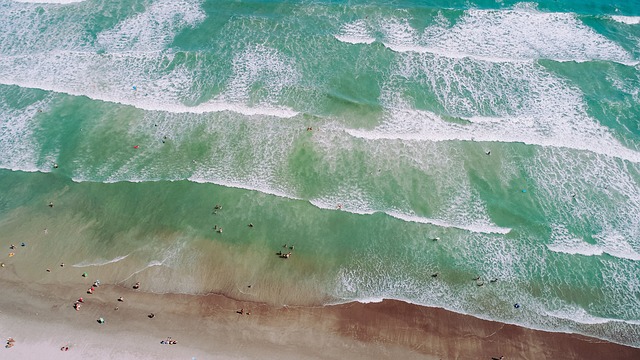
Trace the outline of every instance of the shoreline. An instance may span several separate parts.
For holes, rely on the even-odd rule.
[[[86,294],[87,284],[28,284],[1,276],[0,285],[6,290],[0,300],[0,337],[16,339],[15,347],[0,350],[4,359],[51,358],[80,359],[89,356],[100,359],[204,358],[323,359],[345,358],[358,359],[435,359],[522,358],[598,359],[615,353],[617,359],[634,359],[640,357],[640,349],[576,334],[540,331],[478,318],[438,308],[425,307],[396,300],[368,303],[353,302],[336,305],[314,306],[275,306],[257,302],[235,300],[222,295],[157,294],[144,292],[144,283],[138,291],[117,285],[102,285],[91,295]],[[73,310],[73,303],[79,296],[85,299],[80,311]],[[177,341],[177,345],[164,345],[159,342],[170,336]],[[70,351],[59,351],[63,346],[70,346]],[[101,317],[105,319],[104,325],[95,321]],[[117,300],[122,295],[123,303]]]

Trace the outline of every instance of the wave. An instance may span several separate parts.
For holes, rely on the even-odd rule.
[[[578,307],[567,305],[558,310],[550,310],[536,301],[526,304],[533,312],[529,314],[536,318],[513,316],[513,314],[505,316],[496,314],[491,316],[484,312],[468,311],[461,308],[459,304],[453,305],[449,304],[445,305],[437,302],[413,300],[404,296],[384,295],[365,295],[353,297],[337,297],[329,305],[336,305],[356,302],[365,304],[383,302],[387,300],[393,300],[423,307],[442,309],[452,312],[485,320],[520,326],[536,330],[563,333],[574,333],[589,336],[593,336],[624,345],[638,347],[637,341],[630,343],[614,336],[603,336],[604,334],[595,335],[593,325],[611,325],[616,324],[624,326],[635,326],[640,325],[640,320],[607,318],[591,315],[584,309]],[[445,290],[446,293],[451,293],[451,290]]]
[[[118,284],[122,284],[126,282],[127,280],[143,271],[156,266],[163,266],[163,262],[159,261],[152,261],[147,264],[147,265],[140,269],[135,271],[125,278],[119,281]]]
[[[604,234],[597,234],[593,236],[599,241],[595,244],[591,244],[570,234],[568,230],[562,226],[554,226],[552,234],[553,242],[546,245],[549,250],[558,253],[563,253],[575,255],[594,256],[599,256],[606,254],[617,258],[638,261],[640,261],[640,253],[634,250],[628,242],[621,236],[614,233]]]
[[[605,254],[616,258],[640,261],[640,253],[633,251],[630,247],[625,250],[621,250],[611,249],[605,246],[589,244],[581,240],[580,243],[570,244],[560,243],[546,244],[547,248],[553,252],[570,254],[574,255],[595,256],[599,256]]]
[[[438,219],[434,219],[412,215],[405,214],[395,211],[380,211],[372,210],[366,206],[359,206],[347,203],[331,202],[316,199],[308,202],[321,209],[343,211],[350,213],[361,215],[372,215],[378,213],[382,213],[399,220],[410,222],[433,225],[446,228],[454,228],[471,232],[489,234],[493,233],[498,234],[506,234],[510,232],[511,228],[505,228],[485,223],[465,224],[458,224]]]
[[[469,231],[469,232],[491,234],[491,233],[500,234],[508,234],[511,230],[511,229],[483,223],[469,224],[456,224],[441,220],[428,218],[412,215],[408,215],[397,212],[385,212],[390,216],[404,221],[435,225],[440,227],[453,228]]]
[[[20,3],[26,3],[45,4],[69,4],[83,2],[87,0],[12,0],[12,1]]]
[[[63,94],[75,96],[82,96],[90,99],[95,100],[130,106],[143,110],[150,111],[159,111],[178,114],[183,113],[201,114],[205,113],[226,112],[233,112],[248,116],[269,116],[281,118],[289,118],[297,116],[299,112],[283,107],[251,107],[243,104],[219,101],[212,101],[195,106],[190,106],[179,104],[171,104],[161,99],[155,99],[145,98],[138,100],[131,100],[132,96],[123,95],[119,97],[115,95],[99,94],[90,94],[72,90],[57,88],[43,84],[36,84],[0,78],[0,84],[5,85],[13,85],[25,88],[43,90]],[[136,92],[137,91],[137,86],[135,90],[126,90]]]
[[[615,21],[631,25],[635,25],[640,24],[640,16],[626,16],[614,15],[610,17]]]
[[[130,255],[128,254],[123,256],[122,256],[109,260],[101,260],[94,262],[92,262],[84,261],[77,264],[72,265],[72,267],[76,267],[81,268],[85,267],[102,266],[118,262],[125,259]]]
[[[451,50],[418,45],[382,43],[385,47],[395,52],[404,53],[427,53],[453,59],[465,59],[465,58],[482,61],[497,63],[511,63],[534,62],[538,60],[534,58],[531,59],[527,58],[501,57],[486,55],[479,55],[467,53],[451,51]],[[580,63],[594,61],[603,61],[600,59],[576,58],[545,58],[548,60],[559,62],[573,62]],[[640,64],[640,61],[636,60],[617,60],[618,63],[629,66],[635,66]],[[338,39],[342,41],[344,39]]]
[[[366,24],[361,20],[343,25],[335,38],[342,42],[357,44],[379,41],[386,47],[396,52],[408,52],[427,53],[452,58],[466,58],[497,63],[531,61],[545,59],[562,62],[612,61],[630,66],[637,65],[640,61],[633,58],[624,48],[595,31],[583,23],[572,13],[549,13],[541,12],[531,6],[523,5],[513,9],[501,10],[483,10],[473,9],[467,10],[452,26],[449,20],[440,15],[431,20],[435,23],[420,31],[410,25],[409,20],[391,17]],[[636,24],[636,17],[622,17],[617,20]],[[375,37],[380,29],[383,37]]]
[[[353,44],[370,44],[374,42],[375,38],[369,35],[366,23],[362,20],[361,20],[346,24],[341,27],[340,34],[333,36],[338,40],[342,42]]]
[[[585,151],[621,159],[636,163],[640,163],[640,153],[617,144],[613,147],[599,146],[595,143],[574,141],[576,142],[567,141],[561,137],[553,139],[529,138],[523,135],[519,136],[513,134],[502,136],[500,134],[488,132],[484,133],[467,131],[460,131],[463,129],[455,129],[458,131],[441,132],[399,133],[353,129],[345,129],[345,132],[354,137],[370,140],[392,140],[415,141],[465,141],[484,142],[507,143],[521,143],[527,145],[562,148]]]

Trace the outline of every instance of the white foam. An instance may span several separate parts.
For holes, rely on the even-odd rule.
[[[130,255],[128,254],[123,256],[122,256],[109,260],[103,260],[103,259],[93,262],[84,261],[77,264],[71,266],[81,268],[85,267],[102,266],[118,262],[125,259]]]
[[[635,25],[640,24],[640,16],[626,16],[614,15],[610,17],[615,21],[631,25]]]
[[[493,233],[498,234],[506,234],[510,232],[511,228],[505,228],[485,223],[463,224],[455,224],[445,221],[437,219],[433,219],[412,215],[403,214],[395,211],[391,211],[386,214],[395,218],[409,222],[413,222],[426,224],[430,224],[442,227],[455,228],[477,233],[484,233],[489,234]]]
[[[34,134],[39,124],[36,120],[38,114],[38,110],[45,110],[49,108],[50,96],[21,109],[17,109],[9,106],[0,99],[0,132],[1,136],[0,141],[0,167],[13,170],[17,170],[31,172],[44,170],[40,160],[41,145],[34,138]],[[43,167],[49,170],[51,161]],[[53,153],[47,156],[55,158],[57,154]]]
[[[372,214],[376,212],[373,208],[372,201],[366,193],[366,192],[357,186],[351,185],[348,183],[344,183],[335,189],[328,189],[329,195],[309,200],[310,203],[315,206],[322,209],[337,210],[343,210],[352,213],[364,215]]]
[[[393,139],[423,141],[449,141],[453,140],[499,142],[513,142],[550,147],[566,148],[593,152],[634,162],[640,162],[640,152],[622,145],[610,131],[589,116],[580,91],[554,76],[535,63],[505,63],[499,64],[479,62],[473,60],[444,58],[427,54],[408,54],[398,60],[395,76],[383,88],[381,100],[388,112],[383,123],[372,130],[349,129],[345,130],[352,136],[369,139]],[[410,86],[421,85],[434,94],[448,114],[459,117],[468,123],[447,121],[432,112],[412,109],[412,105],[400,95],[407,82]]]
[[[384,44],[392,50],[402,52],[426,52],[456,58],[467,57],[479,60],[503,62],[548,59],[560,61],[577,61],[606,60],[631,65],[639,63],[629,53],[617,44],[601,35],[579,21],[573,13],[544,13],[529,7],[520,7],[509,10],[485,10],[469,9],[451,28],[447,22],[438,21],[420,33],[409,25],[407,20],[388,19],[380,25],[385,35]]]
[[[357,21],[343,25],[340,30],[340,34],[334,36],[338,41],[354,44],[370,44],[374,42],[375,38],[369,35],[369,30],[366,23],[362,20],[357,20]]]
[[[216,97],[216,101],[229,102],[245,102],[253,97],[255,84],[261,84],[262,91],[266,90],[267,95],[257,101],[265,107],[278,102],[278,98],[283,92],[285,88],[296,84],[301,77],[293,59],[283,54],[278,50],[261,45],[248,46],[244,51],[238,53],[233,60],[233,74],[224,91]],[[294,116],[296,112],[290,111],[287,115]]]
[[[20,3],[26,3],[45,4],[69,4],[81,2],[85,1],[87,0],[12,0],[12,1]]]
[[[624,320],[609,318],[600,317],[589,314],[585,309],[576,307],[567,307],[557,310],[548,310],[544,313],[547,315],[566,320],[568,320],[582,324],[598,324],[615,323],[617,322],[631,324],[637,324],[637,322],[633,321]]]
[[[551,235],[551,243],[546,246],[552,251],[589,256],[599,256],[605,253],[616,258],[636,261],[640,259],[640,219],[637,215],[640,211],[640,187],[635,176],[638,172],[638,165],[626,163],[607,157],[572,153],[565,150],[542,149],[531,166],[530,176],[537,188],[541,210],[555,221]],[[589,242],[583,240],[584,234],[592,235]]]
[[[159,266],[163,266],[163,262],[154,260],[154,261],[149,262],[147,265],[140,269],[135,271],[125,278],[119,282],[120,284],[125,282],[132,277],[140,273],[141,272],[153,267]]]
[[[48,82],[42,78],[29,81],[22,81],[17,77],[0,77],[0,84],[7,85],[15,85],[25,88],[38,89],[75,96],[84,96],[91,99],[131,106],[148,111],[160,111],[179,114],[184,113],[198,114],[229,111],[248,116],[270,116],[282,118],[296,117],[299,113],[289,108],[272,106],[252,107],[240,103],[226,102],[218,100],[214,100],[194,106],[188,106],[180,103],[180,100],[175,98],[163,99],[161,95],[155,98],[147,97],[141,97],[131,90],[129,84],[121,84],[116,88],[117,84],[104,92],[94,87],[88,91],[78,91],[77,89],[88,90],[79,84],[74,84],[75,80],[79,81],[81,79],[65,78],[65,83]],[[162,89],[156,84],[145,84],[158,93],[162,93]],[[141,86],[137,88],[142,91],[151,89]],[[179,77],[173,77],[170,81],[179,81]]]
[[[112,29],[106,30],[98,34],[96,39],[98,47],[110,52],[131,51],[146,52],[164,50],[172,41],[177,31],[189,27],[193,27],[205,19],[206,15],[201,6],[201,0],[159,0],[154,2],[142,12],[119,23]]]
[[[578,254],[588,256],[593,256],[602,255],[603,251],[599,246],[588,243],[581,239],[576,238],[570,235],[566,228],[557,225],[554,229],[552,237],[554,239],[552,243],[546,245],[548,249],[555,252],[571,254]]]
[[[187,180],[198,183],[211,183],[222,186],[228,187],[255,191],[266,194],[289,199],[294,200],[301,200],[301,198],[296,197],[290,194],[283,192],[279,190],[273,189],[268,186],[262,186],[254,184],[237,181],[212,180],[208,178],[195,177],[191,177]]]
[[[291,63],[282,62],[282,57],[266,49],[249,51],[239,55],[237,63],[263,68],[253,78],[245,76],[243,86],[246,91],[257,81],[267,80],[269,88],[269,98],[250,106],[248,90],[238,96],[221,96],[194,106],[186,105],[199,98],[198,90],[205,70],[192,65],[188,61],[175,63],[175,54],[166,48],[180,30],[198,25],[206,16],[200,5],[202,1],[180,0],[160,0],[149,5],[144,12],[125,19],[114,27],[98,34],[96,43],[86,40],[86,25],[55,13],[47,13],[35,18],[28,16],[28,11],[16,5],[0,17],[0,83],[40,89],[132,106],[145,110],[185,113],[201,113],[230,111],[250,116],[259,115],[282,117],[294,117],[297,112],[277,104],[277,95],[283,87],[291,84],[293,71]],[[45,26],[53,21],[62,23],[57,27]],[[185,53],[183,57],[187,59],[198,54]],[[252,74],[253,67],[243,74]]]

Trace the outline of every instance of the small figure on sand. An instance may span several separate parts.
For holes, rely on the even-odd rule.
[[[81,304],[77,301],[75,301],[73,306],[76,311],[79,311],[81,306]]]
[[[138,289],[140,286],[140,282],[136,282],[133,286],[133,289]]]
[[[88,294],[93,294],[94,290],[94,289],[93,285],[92,287],[90,287],[87,291]]]
[[[60,264],[60,267],[64,267],[65,266],[64,262]]]
[[[117,300],[117,301],[122,302],[124,301],[124,298],[123,297],[119,297]]]
[[[222,208],[222,206],[218,204],[217,204],[214,206],[214,210],[221,210]]]
[[[53,202],[50,202],[48,206],[52,208],[54,206]]]
[[[221,227],[217,229],[218,234],[219,233],[222,233],[223,232],[223,228]]]
[[[435,278],[435,277],[439,276],[438,275],[437,271],[436,273],[431,274],[431,277]]]
[[[280,257],[286,259],[290,258],[290,257],[292,253],[290,252],[286,253],[284,253],[280,255]]]
[[[147,316],[151,319],[153,319],[155,316],[155,314],[153,313],[151,313]]]

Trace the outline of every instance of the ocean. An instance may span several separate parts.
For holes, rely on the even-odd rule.
[[[0,243],[7,247],[0,260],[15,267],[16,274],[27,282],[50,283],[70,281],[58,274],[45,274],[42,269],[64,263],[104,282],[129,286],[138,280],[153,292],[214,293],[279,305],[311,305],[396,299],[532,328],[584,334],[640,348],[640,2],[633,0],[462,1],[106,0],[1,0],[0,5]],[[8,244],[25,242],[10,259]],[[292,252],[287,260],[276,254]]]

